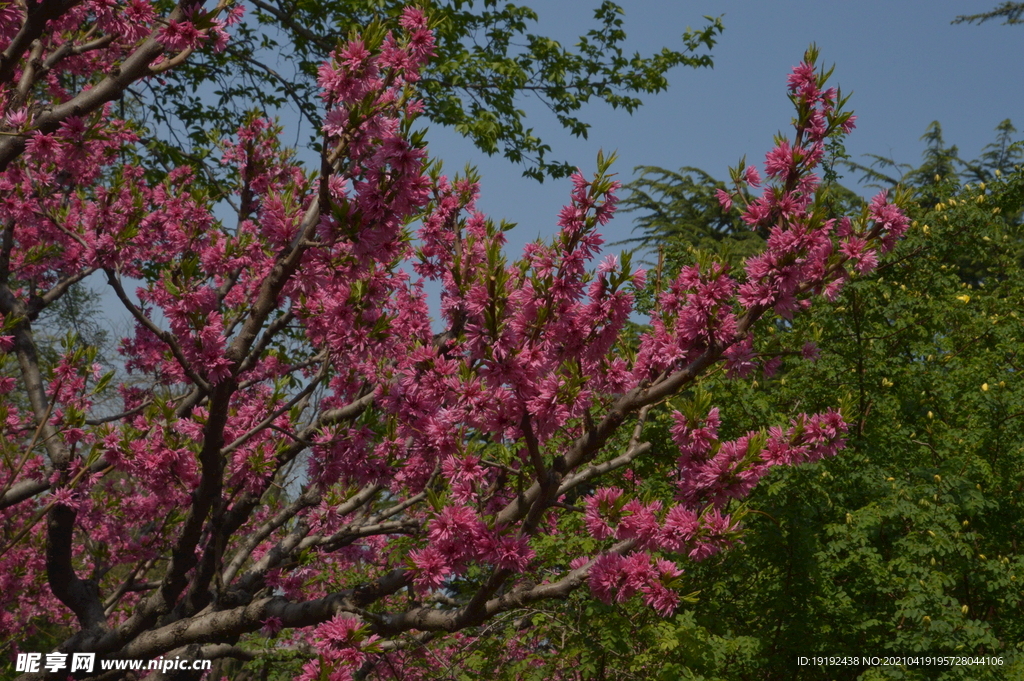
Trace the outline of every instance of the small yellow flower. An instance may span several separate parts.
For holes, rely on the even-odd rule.
[[[956,298],[966,304],[970,302],[970,296],[966,294],[959,296]]]
[[[989,387],[987,383],[983,383],[981,387],[981,390],[984,391],[988,391],[989,389]]]

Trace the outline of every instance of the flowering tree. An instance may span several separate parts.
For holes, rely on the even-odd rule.
[[[718,366],[737,376],[778,362],[753,353],[754,324],[765,315],[792,316],[819,294],[834,296],[851,270],[866,271],[906,228],[906,218],[881,195],[857,219],[829,217],[815,197],[826,141],[853,128],[810,53],[788,80],[796,108],[795,137],[768,152],[764,186],[755,168],[740,169],[720,201],[768,236],[767,248],[736,273],[713,261],[693,263],[670,281],[655,280],[658,304],[641,334],[623,332],[646,274],[608,256],[593,268],[616,200],[606,158],[590,182],[577,174],[553,242],[531,244],[516,263],[505,260],[503,231],[475,210],[476,182],[442,176],[413,130],[417,73],[433,52],[433,36],[421,11],[406,9],[397,35],[374,23],[335,52],[318,73],[325,113],[320,171],[308,174],[279,143],[275,125],[253,117],[222,150],[238,181],[229,225],[215,198],[192,189],[187,167],[151,183],[133,153],[138,134],[109,106],[131,83],[172,68],[205,42],[222,47],[235,10],[181,4],[164,18],[142,0],[119,5],[97,1],[2,6],[0,225],[0,382],[2,425],[0,633],[16,645],[44,622],[64,625],[55,653],[92,652],[100,659],[251,657],[242,637],[259,631],[309,658],[301,677],[343,679],[407,662],[406,648],[447,632],[469,631],[500,614],[586,586],[601,600],[640,599],[662,614],[674,610],[682,567],[734,542],[737,524],[725,504],[748,493],[770,467],[818,459],[840,449],[846,425],[834,409],[722,442],[717,411],[701,393],[672,416],[679,457],[661,472],[676,490],[671,503],[637,499],[607,480],[650,451],[643,438],[647,414]],[[121,348],[130,377],[119,381],[71,337],[61,347],[41,348],[32,329],[41,312],[77,282],[101,276],[136,324]],[[581,517],[594,549],[550,560],[535,550],[578,525]],[[440,286],[440,320],[430,319],[425,281]],[[111,389],[122,403],[116,413],[93,403]]]

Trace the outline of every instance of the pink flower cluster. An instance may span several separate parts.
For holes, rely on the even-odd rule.
[[[691,425],[683,414],[674,412],[675,424],[671,431],[673,439],[680,449],[678,486],[680,500],[692,508],[701,508],[708,504],[721,508],[728,499],[744,498],[773,465],[797,465],[833,455],[843,447],[847,425],[836,410],[810,416],[801,413],[788,428],[773,426],[765,434],[752,432],[736,440],[723,442],[718,439],[719,418],[716,408],[701,422]]]
[[[373,652],[374,644],[379,638],[374,635],[368,635],[365,631],[365,626],[358,618],[339,614],[316,628],[311,638],[313,645],[319,654],[318,659],[312,660],[303,665],[301,673],[296,677],[298,681],[319,681],[326,678],[330,681],[353,681],[353,671],[359,668],[369,657],[369,652]]]
[[[535,556],[527,537],[496,529],[489,529],[476,512],[465,506],[445,506],[429,523],[427,535],[430,544],[423,549],[413,550],[409,555],[415,585],[423,593],[439,589],[450,579],[462,573],[471,562],[490,564],[499,569],[517,573],[525,572]]]

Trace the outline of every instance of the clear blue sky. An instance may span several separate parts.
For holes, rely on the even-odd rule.
[[[666,0],[618,0],[624,8],[629,49],[650,53],[664,46],[678,46],[685,27],[702,25],[702,15],[724,15],[725,30],[713,51],[714,69],[675,69],[667,92],[647,97],[644,106],[632,116],[597,103],[584,109],[581,118],[593,124],[588,141],[572,138],[542,107],[526,105],[532,127],[553,147],[553,155],[593,172],[598,149],[617,150],[621,160],[615,165],[623,181],[630,180],[635,165],[697,166],[720,178],[744,153],[749,161],[762,161],[776,131],[788,129],[792,111],[785,93],[786,76],[813,40],[821,49],[821,63],[836,64],[832,82],[853,95],[848,106],[858,115],[858,126],[846,143],[855,159],[866,152],[889,155],[902,162],[918,162],[924,144],[918,140],[932,120],[940,120],[948,143],[958,144],[964,158],[974,158],[994,137],[993,128],[1007,117],[1024,131],[1024,26],[949,24],[957,15],[979,13],[1000,4],[995,0],[867,1],[854,2],[779,0],[760,2],[732,0],[685,2]],[[542,185],[521,177],[521,170],[499,156],[489,158],[452,132],[434,128],[430,135],[432,153],[454,171],[471,162],[483,172],[482,208],[492,217],[520,223],[509,239],[516,256],[524,242],[553,233],[556,214],[568,195],[568,181],[549,181]],[[591,10],[600,0],[523,0],[541,15],[533,32],[553,37],[568,45],[594,24]],[[625,214],[608,226],[606,237],[609,242],[630,236],[631,217]]]

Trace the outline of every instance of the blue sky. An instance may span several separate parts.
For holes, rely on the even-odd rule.
[[[858,115],[858,127],[847,140],[847,149],[856,159],[867,152],[888,155],[902,162],[918,162],[924,144],[918,140],[932,120],[941,122],[947,142],[958,145],[964,158],[974,158],[994,137],[994,127],[1008,117],[1024,131],[1024,69],[1021,65],[1024,26],[949,24],[957,15],[984,12],[998,4],[997,0],[867,1],[854,2],[779,0],[760,2],[733,0],[686,2],[663,0],[618,0],[625,10],[629,49],[648,54],[664,46],[678,47],[685,27],[702,25],[702,15],[722,16],[726,28],[713,51],[715,68],[698,70],[679,68],[671,73],[669,90],[646,98],[644,106],[631,116],[598,103],[584,108],[582,118],[593,125],[588,140],[579,140],[564,132],[542,106],[525,102],[530,124],[553,149],[553,155],[592,173],[598,149],[618,150],[620,180],[629,181],[636,165],[655,165],[673,169],[694,165],[722,178],[741,156],[760,163],[776,132],[789,128],[791,109],[785,93],[786,76],[812,41],[821,49],[821,63],[836,65],[832,83],[853,94],[848,107]],[[554,233],[556,214],[568,195],[568,181],[537,182],[521,177],[521,170],[499,156],[487,157],[450,130],[431,129],[431,153],[454,171],[472,162],[483,175],[481,208],[492,217],[520,223],[509,239],[515,253],[527,241]],[[591,9],[599,0],[545,0],[527,3],[541,16],[533,31],[569,44],[594,24]],[[629,237],[631,216],[622,215],[605,230],[608,242]]]

